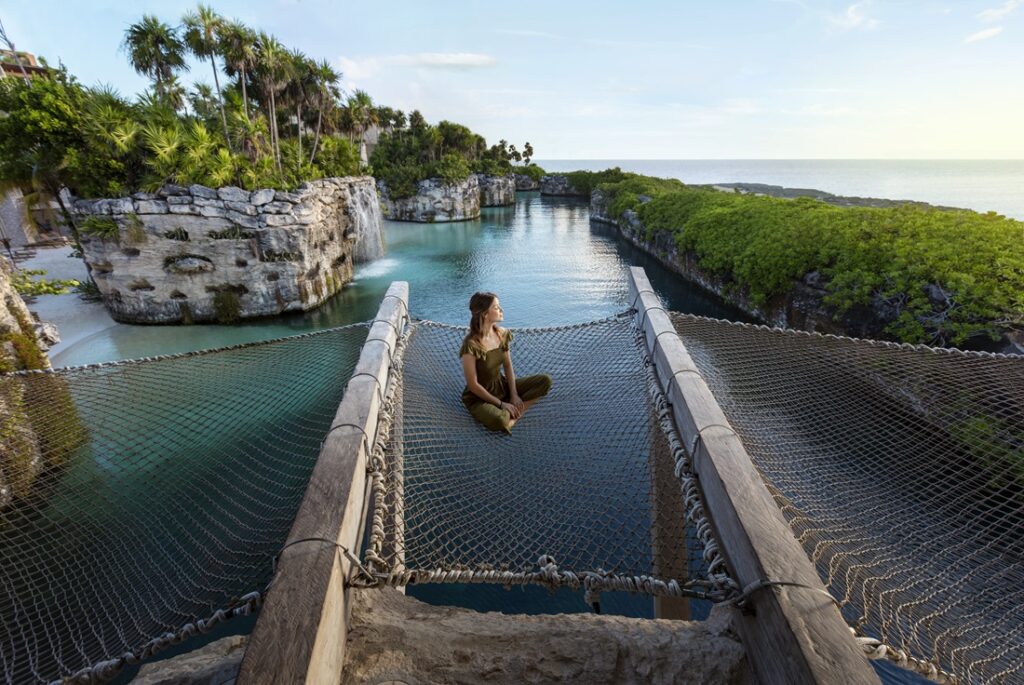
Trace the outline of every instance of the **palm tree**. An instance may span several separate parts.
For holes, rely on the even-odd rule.
[[[315,135],[310,158],[310,165],[314,162],[319,142],[325,111],[332,107],[339,94],[338,85],[341,79],[341,74],[335,70],[327,60],[322,60],[314,65],[313,74],[315,78],[318,103],[318,115]]]
[[[283,99],[296,108],[296,120],[298,155],[299,165],[303,157],[302,150],[302,115],[303,105],[309,101],[311,94],[315,88],[314,70],[315,64],[299,50],[288,51],[287,60],[287,79],[284,90]]]
[[[373,125],[379,123],[378,112],[369,94],[362,90],[356,90],[348,99],[346,105],[349,111],[350,124],[357,139],[361,139],[366,130]]]
[[[187,13],[183,19],[185,31],[184,40],[191,52],[201,59],[208,57],[211,64],[224,132],[225,139],[230,149],[230,139],[222,94],[220,88],[216,56],[218,52],[220,43],[220,35],[223,29],[224,21],[211,7],[199,4],[196,11]]]
[[[260,32],[258,39],[258,56],[257,67],[264,91],[269,96],[268,111],[271,137],[275,155],[275,162],[279,172],[281,169],[280,143],[278,134],[275,93],[278,89],[286,70],[287,53],[285,49],[277,39],[264,32]]]
[[[156,93],[169,102],[177,109],[183,101],[174,87],[175,72],[187,69],[184,57],[185,45],[174,28],[160,21],[154,15],[143,15],[142,20],[128,27],[122,47],[126,50],[132,67],[139,73],[153,79]]]
[[[255,32],[239,21],[225,22],[222,33],[222,49],[228,74],[233,71],[238,74],[242,92],[244,116],[249,120],[249,109],[247,87],[248,74],[254,69],[257,63],[257,50],[256,46],[257,38]]]

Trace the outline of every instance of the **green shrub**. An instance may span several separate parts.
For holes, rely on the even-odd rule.
[[[744,288],[756,306],[774,296],[788,293],[796,280],[815,270],[826,278],[827,302],[841,315],[856,305],[869,305],[881,298],[898,309],[898,317],[884,331],[900,341],[960,344],[975,334],[997,338],[1007,328],[1024,324],[1024,223],[993,214],[981,214],[967,210],[948,211],[910,206],[887,208],[838,207],[807,198],[792,200],[738,194],[688,187],[676,181],[628,175],[623,179],[598,186],[610,196],[609,210],[616,219],[627,209],[636,210],[651,239],[658,233],[670,233],[680,251],[695,253],[702,269]],[[927,295],[936,285],[949,295],[949,303],[934,303]]]
[[[188,232],[184,228],[179,226],[174,229],[164,232],[164,238],[180,241],[188,241],[190,240]]]
[[[447,153],[434,165],[431,175],[442,179],[445,183],[452,184],[459,183],[467,179],[472,172],[468,163],[464,158],[454,153]]]
[[[546,175],[545,170],[536,164],[530,164],[523,166],[515,166],[511,169],[514,173],[526,176],[535,182],[539,182],[542,176]]]
[[[232,227],[219,231],[211,231],[207,234],[210,239],[218,240],[229,239],[248,239],[253,237],[253,233],[249,231],[246,231],[236,225]]]
[[[233,324],[239,321],[241,308],[239,294],[229,289],[224,289],[215,293],[213,302],[214,306],[214,314],[217,322],[223,324]]]
[[[565,174],[573,188],[582,194],[589,197],[591,193],[599,184],[606,183],[617,183],[632,175],[621,171],[621,168],[615,167],[607,170],[597,172],[587,171],[576,171]]]
[[[106,216],[90,215],[83,220],[79,226],[79,232],[83,234],[99,238],[103,240],[119,240],[120,235],[118,225],[116,221],[110,217]]]
[[[10,278],[13,287],[19,294],[29,297],[41,295],[55,295],[66,294],[72,288],[79,286],[79,281],[72,279],[64,279],[48,280],[44,278],[33,278],[33,276],[45,276],[46,270],[30,269],[22,269],[11,273]]]
[[[125,242],[128,244],[136,244],[145,242],[146,236],[143,223],[136,214],[132,213],[125,214]]]

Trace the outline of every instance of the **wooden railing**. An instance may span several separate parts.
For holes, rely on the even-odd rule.
[[[387,387],[391,357],[399,335],[407,321],[409,290],[406,282],[394,282],[385,295],[310,478],[310,482],[278,562],[277,569],[242,662],[237,685],[308,684],[338,685],[343,670],[349,603],[346,582],[353,570],[345,551],[358,557],[369,497],[367,461],[375,437],[381,400]]]
[[[741,587],[751,589],[744,611],[735,611],[735,622],[758,682],[783,684],[880,683],[805,553],[793,535],[742,444],[695,365],[641,267],[630,268],[630,297],[663,389],[672,405],[674,420],[687,448],[697,445],[692,464],[699,479],[707,513],[731,572]]]

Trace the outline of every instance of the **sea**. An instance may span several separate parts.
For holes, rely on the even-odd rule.
[[[601,170],[617,166],[623,170],[658,177],[678,179],[688,184],[761,183],[786,187],[822,190],[836,195],[921,201],[937,205],[966,208],[981,212],[993,212],[1024,221],[1024,160],[899,160],[843,159],[758,160],[754,159],[716,160],[601,160],[595,159],[539,160],[535,162],[548,171]]]

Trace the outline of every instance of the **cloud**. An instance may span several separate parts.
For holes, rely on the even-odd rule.
[[[831,15],[827,18],[833,26],[841,30],[852,30],[856,29],[871,30],[875,29],[879,24],[879,20],[869,17],[865,12],[864,8],[869,2],[859,2],[849,6],[844,13],[837,15]]]
[[[1021,5],[1024,0],[1007,0],[1001,7],[984,10],[976,15],[978,19],[988,22],[992,22],[1001,20],[1013,13],[1016,8]]]
[[[972,43],[992,38],[1000,34],[1003,30],[1003,26],[998,26],[976,32],[968,36],[964,39],[964,43]]]
[[[410,55],[396,55],[386,58],[393,65],[428,68],[455,69],[488,67],[496,65],[496,59],[489,55],[477,53],[419,53]]]
[[[342,56],[338,59],[344,76],[349,79],[357,80],[371,77],[387,67],[402,67],[432,69],[467,69],[482,68],[494,66],[497,62],[493,56],[477,53],[415,53],[353,59]]]

